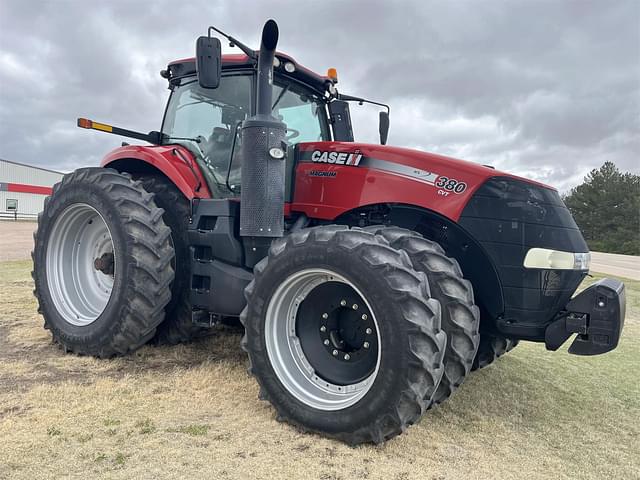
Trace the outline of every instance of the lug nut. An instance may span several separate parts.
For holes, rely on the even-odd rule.
[[[353,304],[352,307],[353,310],[357,310],[358,308],[358,304]]]
[[[349,354],[345,354],[344,356],[344,360],[348,360],[347,361],[351,359],[349,358],[351,358]]]
[[[340,305],[342,306],[346,306],[347,303],[346,300],[342,299],[344,300],[341,300]]]
[[[366,330],[366,334],[370,334],[372,333],[372,329],[371,328],[367,328]]]
[[[321,332],[325,332],[326,330],[326,326],[322,325],[320,328],[320,330]]]
[[[322,316],[323,319],[327,319],[328,317],[328,313],[323,313]]]
[[[361,320],[366,320],[368,319],[368,315],[366,314],[362,314],[361,318],[363,319]]]
[[[369,342],[365,342],[364,341],[363,346],[365,349],[369,348],[370,345]]]
[[[325,346],[328,346],[330,343],[331,342],[327,339],[326,338],[323,342]]]
[[[333,356],[337,356],[338,354],[338,350],[334,349],[332,352]]]

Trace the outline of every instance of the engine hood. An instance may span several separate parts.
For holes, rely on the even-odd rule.
[[[555,190],[547,186],[481,165],[440,155],[399,147],[347,142],[304,142],[296,145],[296,169],[291,211],[301,211],[314,218],[333,220],[346,212],[369,205],[390,204],[401,204],[424,208],[456,221],[474,194],[491,179],[511,179],[534,186],[539,190],[558,195]]]
[[[509,177],[554,190],[551,186],[476,163],[442,155],[406,148],[393,146],[361,143],[349,142],[311,142],[298,144],[300,152],[306,152],[302,157],[307,157],[314,152],[331,152],[363,155],[358,166],[367,166],[371,168],[384,167],[377,160],[388,162],[387,168],[394,170],[392,164],[400,165],[436,174],[445,171],[448,175],[452,169],[459,175],[473,178],[473,184],[477,184],[491,177]],[[327,163],[335,163],[330,156],[326,156]],[[316,155],[311,161],[316,161],[322,159]],[[398,174],[404,170],[399,169]],[[321,161],[316,163],[325,163]]]

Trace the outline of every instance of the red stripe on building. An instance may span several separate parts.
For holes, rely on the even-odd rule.
[[[14,183],[7,183],[7,191],[11,192],[26,193],[45,195],[51,195],[52,191],[51,187],[24,184]]]

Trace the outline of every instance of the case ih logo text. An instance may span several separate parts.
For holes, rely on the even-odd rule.
[[[313,162],[335,164],[343,165],[358,166],[362,158],[362,154],[331,152],[322,152],[317,150],[312,153],[311,158]]]

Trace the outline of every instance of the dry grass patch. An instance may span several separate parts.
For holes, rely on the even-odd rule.
[[[474,374],[451,400],[427,415],[405,434],[381,446],[352,447],[314,435],[304,434],[275,420],[273,408],[257,399],[257,385],[246,373],[246,359],[239,347],[239,333],[227,331],[189,345],[173,347],[145,347],[129,357],[105,361],[63,354],[42,328],[42,320],[35,312],[28,262],[0,263],[0,478],[195,478],[406,479],[509,478],[640,478],[640,379],[637,366],[640,348],[640,282],[628,282],[628,318],[620,348],[604,356],[588,358],[545,352],[543,345],[523,344],[491,366]]]

